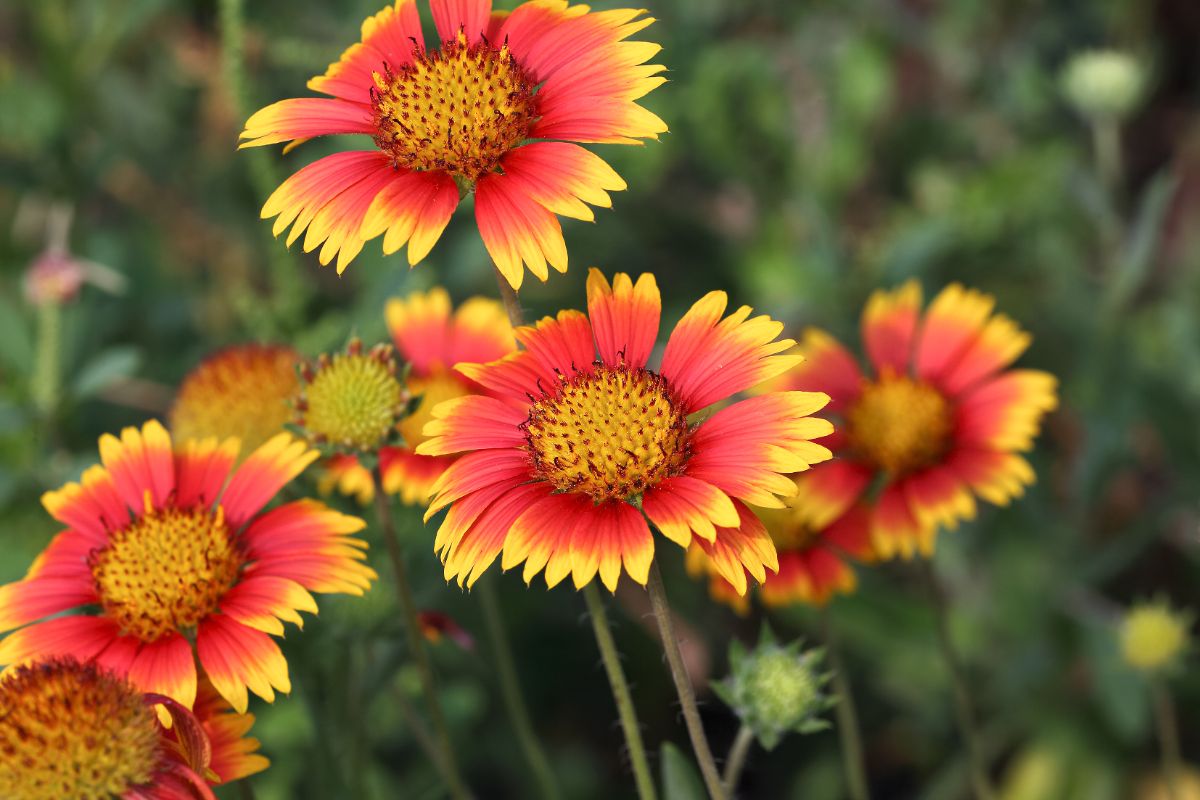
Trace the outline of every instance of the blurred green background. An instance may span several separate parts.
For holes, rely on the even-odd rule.
[[[672,132],[646,147],[596,147],[630,183],[594,224],[563,221],[572,267],[543,286],[529,277],[520,298],[536,313],[583,305],[585,267],[657,273],[669,326],[701,293],[718,288],[795,326],[818,324],[852,339],[869,291],[916,276],[929,296],[953,280],[996,294],[999,307],[1035,335],[1023,364],[1058,374],[1063,396],[1033,458],[1040,480],[1024,500],[941,538],[937,558],[984,728],[986,748],[1006,800],[1133,798],[1158,757],[1144,684],[1118,661],[1114,616],[1133,599],[1160,596],[1200,606],[1200,240],[1200,6],[1192,0],[1053,2],[652,0],[656,24],[638,37],[661,42],[671,82],[645,100]],[[0,8],[0,580],[18,578],[55,529],[37,499],[96,460],[96,436],[165,412],[179,379],[208,352],[237,341],[285,341],[310,354],[340,346],[351,332],[381,341],[385,298],[440,282],[459,300],[496,288],[468,207],[460,210],[431,256],[413,271],[371,242],[343,276],[273,239],[257,210],[283,176],[348,142],[316,140],[283,157],[275,147],[238,154],[235,137],[250,110],[295,95],[351,42],[381,0],[336,3],[254,0],[231,27],[233,0],[16,0]],[[437,775],[416,747],[388,696],[413,689],[387,571],[368,599],[325,598],[320,616],[284,644],[296,687],[290,699],[252,706],[272,769],[252,780],[259,798],[439,798]],[[862,569],[860,591],[832,607],[858,703],[875,797],[954,800],[968,795],[946,675],[935,650],[934,617],[912,564]],[[570,798],[630,797],[634,793],[613,705],[579,596],[495,574],[534,717]],[[405,528],[421,606],[447,611],[478,640],[474,654],[444,642],[434,648],[460,756],[481,798],[525,798],[534,791],[499,699],[476,597],[445,584],[415,511]],[[1144,73],[1145,88],[1119,127],[1119,162],[1097,160],[1096,130],[1063,98],[1061,72],[1074,53],[1099,46],[1125,49]],[[644,592],[625,586],[612,609],[648,742],[687,745],[671,684],[645,615]],[[700,685],[724,675],[728,639],[754,640],[763,614],[739,619],[686,577],[678,549],[660,538],[659,551]],[[814,800],[845,797],[833,731],[753,752],[742,796]],[[94,279],[54,326],[24,298],[22,276],[41,251],[57,242],[91,263]],[[1200,761],[1200,679],[1190,670],[1170,683],[1181,714],[1184,755]],[[770,616],[780,637],[818,637],[818,615],[803,607]],[[715,750],[725,752],[738,721],[709,694],[703,709]]]

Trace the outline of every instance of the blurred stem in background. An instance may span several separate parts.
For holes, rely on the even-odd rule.
[[[425,645],[411,586],[391,514],[389,494],[385,491],[379,467],[376,465],[372,472],[375,484],[375,503],[378,520],[394,571],[398,598],[404,618],[410,653],[417,670],[426,699],[440,755],[436,762],[442,772],[452,798],[463,800],[471,796],[461,775],[438,694],[433,666]]]
[[[548,800],[555,800],[562,796],[548,758],[533,727],[527,703],[522,689],[495,587],[491,576],[483,576],[480,587],[480,596],[489,640],[497,668],[504,702],[524,755],[538,783],[542,796]]]
[[[301,278],[296,260],[288,249],[280,247],[272,241],[267,249],[271,288],[265,300],[248,285],[228,294],[233,300],[243,323],[259,338],[274,339],[298,328],[304,321],[304,313],[312,283]],[[240,123],[248,116],[244,75],[244,0],[219,0],[218,10],[223,76],[236,117]],[[265,201],[281,182],[268,152],[247,153],[252,187],[259,198]],[[264,306],[271,311],[267,314],[262,313]]]
[[[745,765],[747,757],[754,740],[754,733],[750,727],[744,723],[740,727],[726,759],[725,767],[722,778],[727,795],[732,797],[735,793],[738,782]]]
[[[969,774],[976,800],[994,800],[996,793],[991,783],[981,744],[975,712],[964,674],[961,660],[953,643],[949,623],[949,611],[944,591],[939,582],[930,558],[919,558],[918,562],[935,612],[938,643],[952,686],[952,692],[957,722],[967,753]]]
[[[656,562],[652,562],[647,586],[651,604],[662,641],[663,647],[677,691],[690,740],[711,800],[725,800],[727,795],[706,737],[696,701],[691,679],[684,664],[671,618],[671,612],[659,568]]]
[[[1152,698],[1153,712],[1161,749],[1164,783],[1166,787],[1168,800],[1184,800],[1180,788],[1180,777],[1182,773],[1182,761],[1179,742],[1178,725],[1170,693],[1162,676],[1155,676],[1150,679],[1150,690]]]
[[[833,675],[833,683],[837,701],[835,706],[844,772],[847,784],[847,793],[851,800],[869,800],[869,790],[859,723],[855,704],[838,645],[831,614],[827,605],[821,608],[821,633],[828,659]]]
[[[604,604],[594,581],[584,586],[583,593],[597,643],[618,710],[619,717],[629,751],[630,759],[640,800],[656,800],[657,795],[628,684],[612,634]]]
[[[58,302],[46,302],[38,306],[35,360],[30,389],[33,406],[41,419],[48,425],[58,404],[61,380],[62,328],[62,308]]]

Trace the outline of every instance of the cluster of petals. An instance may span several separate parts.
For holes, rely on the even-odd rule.
[[[119,438],[107,434],[100,439],[101,466],[87,468],[80,481],[43,495],[43,506],[65,527],[36,560],[23,580],[0,587],[0,632],[12,631],[0,641],[0,665],[63,655],[95,662],[130,680],[139,689],[168,696],[190,708],[197,699],[197,661],[219,695],[240,712],[247,710],[247,689],[269,701],[290,689],[287,662],[272,636],[283,636],[285,622],[302,625],[301,613],[318,611],[312,592],[362,594],[376,575],[364,562],[366,543],[354,536],[365,524],[310,500],[296,500],[263,510],[276,494],[318,457],[318,453],[284,432],[269,440],[234,467],[239,448],[237,440],[190,440],[174,451],[169,433],[152,420],[140,428],[126,428]],[[94,566],[114,551],[114,542],[127,540],[150,527],[167,538],[152,562],[132,559],[122,566],[146,587],[132,595],[129,580],[106,585],[122,592],[120,606],[97,577]],[[230,562],[223,582],[212,587],[205,553],[196,554],[193,528],[171,530],[172,520],[189,520],[194,525],[210,525]],[[155,591],[165,589],[176,593],[195,624],[179,630],[162,626],[170,616]],[[151,635],[137,628],[137,614],[156,622]],[[64,615],[68,611],[98,606],[99,612]]]
[[[285,99],[259,110],[245,124],[242,147],[286,143],[288,149],[316,136],[359,133],[374,138],[374,149],[338,152],[310,164],[287,179],[265,203],[261,216],[274,219],[275,236],[289,229],[288,245],[303,235],[305,252],[318,248],[322,265],[336,259],[339,274],[369,240],[382,235],[385,255],[406,246],[410,265],[420,262],[437,242],[465,192],[474,192],[476,222],[488,252],[510,283],[519,288],[525,267],[544,281],[549,269],[567,270],[567,252],[557,215],[592,221],[591,206],[610,207],[609,193],[627,186],[610,166],[578,143],[636,144],[667,131],[664,122],[635,102],[664,82],[661,66],[646,63],[661,47],[628,38],[653,22],[639,10],[620,9],[598,12],[560,0],[530,0],[509,11],[492,11],[492,0],[429,0],[442,49],[427,51],[415,0],[399,0],[363,22],[361,39],[307,87],[330,97]],[[513,134],[498,111],[493,118],[472,93],[494,79],[499,68],[525,88],[519,116],[529,121]],[[437,112],[467,143],[451,142],[422,134],[415,126]],[[399,77],[415,76],[408,99],[396,100],[397,123],[379,103]],[[478,174],[464,174],[442,164],[478,147],[489,152]],[[400,160],[392,146],[426,152],[418,165]],[[455,68],[446,66],[465,53],[470,58]],[[496,88],[495,97],[506,104],[506,91]]]
[[[809,416],[827,404],[821,392],[777,391],[712,408],[798,364],[800,356],[783,353],[795,343],[778,337],[783,325],[744,306],[726,317],[726,293],[713,291],[694,304],[672,331],[656,373],[646,368],[658,335],[661,300],[653,275],[642,275],[636,282],[618,273],[611,286],[600,272],[592,269],[587,283],[588,315],[570,310],[515,331],[523,350],[489,364],[460,364],[457,369],[492,392],[492,396],[469,396],[439,404],[418,452],[433,455],[465,454],[438,479],[426,518],[450,506],[434,540],[448,579],[471,585],[501,553],[504,570],[523,563],[526,582],[542,570],[550,587],[571,575],[577,588],[598,577],[612,591],[623,569],[636,582],[645,584],[656,546],[647,521],[682,548],[695,541],[738,592],[745,592],[747,572],[759,581],[778,566],[772,539],[746,503],[775,508],[796,489],[791,475],[829,457],[828,449],[811,441],[833,430],[827,421]],[[595,441],[579,441],[580,475],[602,474],[599,452],[617,453],[627,432],[608,413],[620,396],[602,394],[596,381],[616,375],[626,383],[654,387],[655,400],[686,421],[672,452],[671,469],[654,475],[637,496],[596,497],[597,477],[590,493],[562,486],[535,457],[529,422],[537,409],[562,402],[568,388],[592,403]],[[620,469],[632,475],[649,468],[628,454]],[[625,413],[637,415],[649,406],[630,401]],[[568,432],[584,422],[565,417],[559,421]],[[646,424],[658,424],[651,410]]]
[[[386,323],[397,353],[407,366],[405,378],[409,394],[419,398],[416,406],[399,426],[404,445],[380,447],[378,455],[383,490],[410,505],[424,505],[438,479],[455,457],[418,455],[414,449],[424,441],[423,428],[432,415],[432,408],[444,400],[486,391],[452,367],[460,362],[487,363],[515,351],[512,329],[502,304],[489,298],[473,297],[453,309],[448,292],[438,286],[428,292],[414,292],[403,298],[393,298],[386,306]],[[335,488],[343,494],[356,496],[362,504],[372,500],[375,484],[369,471],[351,454],[331,456],[324,466],[319,488],[326,492]]]
[[[831,397],[829,412],[841,418],[834,436],[821,440],[833,450],[836,458],[799,477],[795,506],[814,529],[826,526],[860,502],[870,507],[869,531],[873,550],[882,558],[932,554],[938,529],[954,527],[977,513],[977,498],[1004,506],[1034,482],[1035,471],[1021,453],[1031,450],[1045,414],[1057,406],[1056,379],[1044,371],[1010,368],[1032,340],[1010,317],[994,312],[994,298],[954,283],[944,288],[923,311],[920,287],[911,281],[896,289],[876,291],[865,305],[860,330],[871,370],[864,371],[852,354],[825,331],[806,330],[799,347],[806,359],[781,381],[786,388],[826,390]],[[933,411],[901,406],[878,418],[869,438],[856,435],[853,422],[864,412],[866,397],[879,388],[902,383],[915,399],[936,405]],[[889,447],[916,454],[904,469],[890,469],[873,455]]]

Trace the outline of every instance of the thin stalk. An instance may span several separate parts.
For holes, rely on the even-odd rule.
[[[584,587],[583,592],[593,629],[617,708],[632,764],[639,800],[656,800],[657,795],[636,715],[635,707],[611,631],[603,601],[594,581]]]
[[[732,797],[735,793],[740,776],[743,770],[751,747],[754,741],[754,733],[749,726],[742,724],[738,732],[727,757],[722,779],[727,794]]]
[[[836,707],[837,725],[841,748],[843,766],[850,800],[869,800],[869,790],[860,728],[853,696],[837,642],[828,607],[822,609],[821,620],[826,652],[833,675],[833,684],[837,699]]]
[[[433,667],[421,632],[418,614],[399,542],[390,511],[388,495],[384,490],[378,466],[373,472],[375,484],[375,506],[389,557],[393,567],[399,602],[404,617],[407,639],[429,709],[430,716],[441,757],[440,761],[451,796],[459,800],[471,797],[459,770],[448,728],[438,695]]]
[[[656,562],[652,562],[647,587],[652,608],[662,641],[664,650],[676,688],[689,737],[711,800],[725,800],[726,794],[709,744],[706,737],[696,701],[693,687],[684,663],[672,622],[671,613],[660,571]]]
[[[511,324],[514,328],[524,325],[524,315],[516,292],[498,268],[494,268],[495,274],[500,295]]]
[[[486,577],[480,582],[480,593],[486,628],[498,671],[502,696],[526,761],[536,778],[543,797],[552,800],[562,796],[549,760],[534,729],[526,700],[519,679],[511,647],[493,581]]]
[[[1121,183],[1123,170],[1120,140],[1120,124],[1114,119],[1106,118],[1094,121],[1091,125],[1094,151],[1098,172],[1102,182],[1114,202]]]
[[[49,418],[58,406],[61,392],[62,320],[62,308],[57,300],[50,300],[42,303],[37,309],[37,332],[35,358],[30,390],[34,407],[42,417]]]
[[[239,793],[241,800],[255,800],[255,792],[249,778],[244,778],[238,781]]]
[[[1155,722],[1162,752],[1161,757],[1168,800],[1177,800],[1181,798],[1179,783],[1182,767],[1177,721],[1174,707],[1168,690],[1161,678],[1151,678],[1150,686],[1152,697]]]
[[[403,687],[397,685],[393,692],[398,707],[420,748],[441,774],[445,775],[445,770],[438,747],[428,729],[409,699]]]
[[[966,683],[960,658],[953,644],[950,632],[948,608],[944,594],[928,559],[920,559],[919,563],[934,607],[940,651],[950,677],[958,727],[966,748],[970,778],[977,800],[993,800],[996,794],[989,777],[979,739],[978,727],[970,693]]]

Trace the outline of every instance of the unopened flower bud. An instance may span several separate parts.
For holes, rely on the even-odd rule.
[[[1163,600],[1136,604],[1126,614],[1122,621],[1120,629],[1120,642],[1122,656],[1126,663],[1140,671],[1149,673],[1160,672],[1175,666],[1189,646],[1189,629],[1192,620],[1190,614],[1174,610]]]
[[[1067,99],[1080,114],[1092,120],[1122,120],[1134,110],[1143,93],[1145,77],[1142,67],[1132,55],[1114,50],[1096,50],[1079,53],[1069,61],[1062,73],[1062,88]]]

